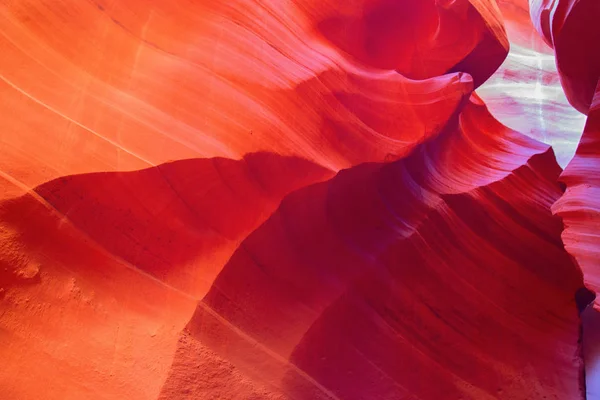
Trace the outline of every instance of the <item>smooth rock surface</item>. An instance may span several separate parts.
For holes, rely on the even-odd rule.
[[[0,390],[5,400],[355,399],[464,400],[584,399],[583,361],[595,372],[594,336],[581,336],[580,310],[590,298],[583,284],[597,291],[597,102],[590,102],[597,57],[591,44],[597,32],[595,1],[531,2],[532,26],[523,0],[233,0],[127,1],[17,0],[0,4],[0,360]],[[577,154],[562,175],[582,132],[582,117],[567,101],[589,117]]]

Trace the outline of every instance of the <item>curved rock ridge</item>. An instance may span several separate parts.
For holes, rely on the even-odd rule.
[[[407,158],[388,164],[365,164],[342,171],[331,180],[301,189],[285,197],[276,212],[242,242],[197,308],[182,335],[170,374],[159,399],[189,399],[198,394],[208,398],[222,393],[224,384],[234,393],[269,393],[264,398],[287,399],[457,398],[468,399],[524,398],[583,399],[578,345],[579,322],[574,293],[583,286],[581,273],[561,244],[562,221],[550,213],[550,206],[563,193],[556,181],[560,170],[549,147],[503,127],[490,116],[479,98],[473,97],[461,115],[439,136],[419,146]],[[227,359],[228,368],[214,361]]]
[[[597,22],[600,12],[600,4],[595,0],[558,0],[554,1],[542,0],[529,0],[531,17],[535,27],[549,45],[554,48],[556,55],[556,62],[563,88],[570,103],[578,110],[584,114],[588,113],[600,74],[600,54],[597,50],[597,44],[600,40],[600,27]]]
[[[535,139],[553,146],[559,164],[564,168],[574,155],[585,124],[585,116],[576,110],[569,104],[561,85],[553,50],[545,43],[532,24],[529,13],[528,0],[502,0],[498,2],[505,23],[507,34],[511,44],[508,56],[502,65],[484,85],[477,89],[477,93],[484,99],[492,114],[504,124]]]
[[[0,349],[0,358],[10,365],[0,371],[0,385],[9,400],[37,397],[43,383],[45,399],[119,398],[155,399],[169,368],[178,334],[192,315],[194,302],[203,297],[218,273],[242,240],[272,213],[286,194],[309,184],[330,178],[334,173],[305,160],[258,152],[238,161],[221,158],[182,160],[139,171],[112,173],[96,173],[65,177],[40,185],[33,193],[0,202],[0,334],[11,346]]]
[[[324,38],[355,59],[377,68],[397,70],[403,75],[417,80],[441,75],[449,71],[467,72],[473,76],[476,86],[481,85],[498,67],[506,56],[509,46],[500,12],[493,0],[424,1],[408,0],[360,0],[341,5],[335,2],[324,2],[313,0],[298,0],[300,8],[306,11],[318,31]]]
[[[405,1],[400,9],[387,0],[353,2],[344,12],[333,3],[313,2],[307,0],[267,2],[251,0],[186,2],[185,7],[169,1],[119,3],[100,0],[83,2],[38,0],[13,2],[0,8],[0,47],[5,61],[0,67],[4,128],[0,134],[4,149],[0,165],[4,198],[12,197],[58,177],[82,173],[140,169],[179,159],[221,157],[238,159],[249,153],[263,151],[304,158],[334,171],[364,162],[395,159],[409,151],[414,142],[435,133],[474,84],[468,74],[472,74],[476,86],[489,77],[506,56],[508,45],[494,7],[472,6],[467,2]],[[390,16],[390,33],[379,23],[367,39],[383,45],[361,64],[318,33],[319,17],[311,12],[317,6],[320,13],[333,12],[369,19],[368,13]],[[425,39],[432,50],[424,52],[415,70],[433,69],[413,81],[374,62],[390,45],[408,48]],[[428,8],[423,17],[434,22],[425,31],[399,37],[392,27],[413,7]],[[353,114],[352,109],[369,109],[374,99],[384,112],[366,116]],[[398,60],[411,55],[399,50]],[[403,73],[401,66],[385,65]],[[396,132],[411,132],[407,138]],[[428,37],[432,29],[438,34]]]
[[[138,171],[76,175],[53,180],[34,189],[35,197],[30,195],[7,201],[1,206],[9,217],[36,210],[38,200],[43,202],[87,237],[119,259],[192,296],[202,298],[225,262],[241,240],[262,223],[274,210],[285,195],[301,187],[330,178],[334,173],[303,159],[283,157],[268,153],[254,153],[239,161],[221,158],[181,160]]]
[[[564,222],[565,228],[562,238],[566,248],[576,259],[583,272],[586,286],[600,294],[600,141],[600,81],[590,108],[587,121],[583,135],[575,156],[561,175],[561,181],[565,183],[567,188],[565,194],[553,205],[553,212],[561,216]],[[595,308],[600,309],[600,299],[596,298]]]

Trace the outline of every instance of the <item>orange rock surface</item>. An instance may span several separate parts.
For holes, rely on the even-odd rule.
[[[584,365],[597,358],[593,315],[586,320],[582,345],[580,313],[598,289],[597,102],[598,62],[593,46],[600,11],[593,0],[549,2],[518,0],[258,0],[138,1],[17,0],[0,4],[0,388],[2,400],[357,399],[413,400],[584,399]]]

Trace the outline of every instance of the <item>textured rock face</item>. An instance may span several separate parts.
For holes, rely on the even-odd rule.
[[[563,236],[566,248],[575,256],[584,272],[586,282],[590,288],[597,291],[600,287],[599,265],[600,257],[598,242],[600,235],[599,220],[599,197],[600,173],[598,167],[598,154],[600,150],[600,54],[595,48],[589,51],[585,43],[598,43],[600,39],[600,27],[593,19],[600,14],[600,3],[592,1],[558,1],[551,4],[531,0],[532,17],[537,29],[554,49],[562,84],[571,104],[587,116],[585,127],[574,158],[567,166],[561,177],[567,188],[565,195],[554,206],[553,211],[562,216],[566,226]]]
[[[599,167],[598,20],[600,12],[597,1],[445,0],[123,1],[19,0],[0,5],[0,344],[0,387],[6,400],[337,399],[509,399],[584,399],[583,360],[593,366],[597,358],[595,310],[587,310],[582,347],[580,313],[599,288]]]
[[[561,176],[561,180],[566,184],[567,190],[558,202],[554,204],[553,211],[564,219],[565,228],[562,237],[567,250],[574,255],[583,271],[587,286],[597,292],[600,290],[600,250],[599,246],[600,234],[600,120],[600,82],[588,113],[588,117],[584,132],[576,154]]]
[[[558,70],[562,86],[571,104],[581,112],[587,115],[585,127],[574,157],[561,175],[561,181],[566,185],[566,192],[553,206],[552,211],[563,218],[565,227],[562,236],[566,249],[574,256],[583,272],[586,286],[597,292],[600,287],[599,267],[600,263],[600,199],[599,195],[600,179],[598,156],[600,149],[600,55],[595,44],[600,40],[600,27],[597,23],[597,18],[600,14],[600,3],[586,0],[545,2],[530,0],[532,19],[536,28],[548,44],[554,48]],[[584,339],[584,348],[585,358],[588,365],[588,398],[598,398],[598,347],[595,339],[598,335],[598,314],[590,309],[585,316],[584,332],[588,332],[588,337]],[[593,307],[598,310],[598,299]]]
[[[458,129],[450,129],[403,160],[388,164],[368,164],[343,171],[330,181],[302,189],[286,197],[272,217],[241,244],[224,268],[186,328],[185,340],[205,344],[255,379],[275,386],[288,398],[330,398],[359,399],[412,397],[426,399],[449,398],[579,398],[577,350],[578,320],[573,294],[581,285],[581,278],[560,240],[561,223],[548,209],[561,193],[556,181],[560,171],[547,147],[492,125],[484,132],[471,124],[490,118],[482,106],[469,104],[461,115]],[[167,381],[167,387],[182,385],[193,377],[209,374],[213,371],[190,361],[186,374],[179,369]],[[503,171],[481,164],[478,147],[489,153],[484,158],[500,161],[507,156],[497,149],[502,148],[513,156],[511,166]],[[461,157],[480,174],[473,178],[472,170],[455,167]],[[547,348],[560,349],[548,365]],[[423,376],[423,371],[437,384],[429,385]],[[261,346],[248,346],[250,337]]]

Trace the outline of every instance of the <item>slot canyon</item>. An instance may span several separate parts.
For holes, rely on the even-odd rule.
[[[0,0],[0,400],[600,400],[600,251],[600,0]]]

